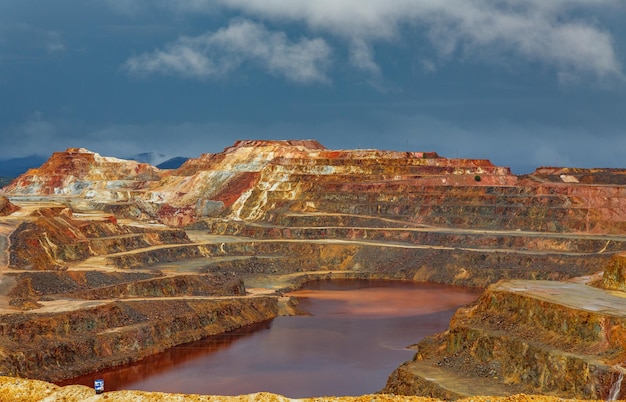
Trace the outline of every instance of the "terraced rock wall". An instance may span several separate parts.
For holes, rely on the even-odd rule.
[[[622,254],[617,255],[611,259],[610,263],[606,265],[602,276],[602,280],[596,283],[595,285],[606,290],[614,290],[624,292],[626,292],[626,255]]]
[[[384,391],[454,399],[474,395],[503,395],[520,392],[558,395],[562,397],[584,399],[607,399],[612,389],[620,399],[626,396],[626,390],[618,392],[615,386],[626,369],[622,365],[626,358],[626,297],[620,292],[611,292],[582,283],[549,281],[503,281],[489,287],[474,305],[458,310],[451,322],[449,330],[420,342],[414,360],[403,364],[390,377]],[[622,266],[626,256],[621,254],[612,260],[608,267]],[[472,381],[476,384],[482,384],[483,390],[466,385]],[[614,277],[609,267],[607,276]]]
[[[0,216],[6,216],[11,214],[19,209],[20,208],[16,206],[9,201],[6,197],[2,196],[0,196]]]
[[[117,224],[116,219],[86,220],[74,219],[70,210],[61,208],[45,208],[35,211],[33,218],[23,222],[10,234],[9,261],[9,267],[15,269],[40,270],[64,269],[67,263],[81,261],[91,256],[130,250],[160,244],[173,244],[190,242],[185,233],[180,230],[155,230],[149,231],[136,227]]]
[[[131,272],[66,271],[58,272],[8,273],[5,278],[15,283],[6,295],[15,300],[30,300],[35,301],[43,299],[48,300],[54,297],[89,300],[123,299],[153,297],[212,296],[241,296],[246,294],[242,278],[225,275],[188,275],[166,276],[161,273]]]
[[[176,345],[189,342],[275,317],[278,313],[278,299],[258,297],[232,300],[145,300],[109,302],[78,310],[56,313],[20,314],[0,315],[0,341],[3,352],[0,356],[0,373],[3,375],[42,379],[53,381],[69,378],[104,368],[134,361]]]
[[[63,152],[56,152],[39,168],[29,170],[14,180],[1,190],[6,194],[39,195],[81,195],[86,197],[103,196],[109,199],[123,199],[128,197],[124,190],[141,188],[151,181],[159,180],[160,176],[159,169],[144,163],[108,157],[103,157],[98,154],[82,148],[69,148]]]

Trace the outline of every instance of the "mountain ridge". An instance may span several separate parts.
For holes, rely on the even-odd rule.
[[[50,156],[35,154],[22,157],[0,159],[0,178],[5,180],[0,182],[0,187],[2,187],[4,182],[7,185],[6,180],[11,180],[33,168],[38,168],[50,158]],[[190,157],[176,156],[169,156],[154,152],[148,152],[135,155],[125,156],[120,159],[133,160],[143,163],[147,163],[161,169],[176,169],[186,161]]]

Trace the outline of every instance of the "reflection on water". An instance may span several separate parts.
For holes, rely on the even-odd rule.
[[[475,300],[479,293],[475,290],[443,285],[385,281],[315,281],[291,295],[301,297],[300,307],[312,315],[301,317],[282,317],[216,337],[176,347],[133,364],[92,374],[62,383],[92,385],[95,378],[104,378],[106,390],[129,389],[165,392],[234,395],[268,391],[294,398],[309,396],[338,395],[359,395],[378,391],[383,387],[389,374],[404,361],[411,359],[415,352],[405,348],[429,335],[445,330],[456,308]]]

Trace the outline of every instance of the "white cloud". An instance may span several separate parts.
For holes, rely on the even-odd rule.
[[[129,72],[139,74],[161,73],[196,78],[205,78],[222,76],[248,63],[260,67],[273,75],[282,76],[291,81],[300,83],[327,82],[326,70],[330,63],[331,49],[323,39],[318,38],[312,39],[302,38],[295,42],[289,40],[285,33],[268,31],[263,25],[246,20],[232,21],[227,28],[194,37],[182,37],[164,47],[164,49],[132,57],[123,65]]]
[[[350,50],[350,62],[359,69],[378,76],[381,73],[380,68],[374,60],[374,55],[370,45],[362,39],[356,39],[351,43]]]
[[[106,0],[110,6],[120,12],[140,12],[153,5],[178,14],[208,13],[217,16],[220,10],[226,9],[274,23],[303,23],[313,32],[333,35],[344,40],[348,49],[350,63],[361,71],[368,72],[377,77],[381,75],[373,50],[373,44],[397,40],[412,41],[426,35],[441,58],[439,64],[454,57],[470,58],[489,63],[505,60],[544,64],[551,67],[562,81],[574,81],[591,76],[598,79],[611,78],[624,79],[621,62],[616,52],[613,35],[601,25],[602,17],[620,15],[626,18],[626,6],[622,0],[392,0],[180,0],[173,2],[163,0]]]
[[[475,8],[466,12],[448,13],[450,18],[430,27],[430,37],[442,55],[449,55],[462,48],[467,56],[475,52],[482,55],[514,53],[526,60],[551,65],[560,73],[573,73],[592,74],[599,78],[622,75],[620,63],[615,52],[610,34],[593,25],[579,21],[561,21],[558,16],[548,12],[540,12],[545,9],[540,7],[528,10],[504,10]]]
[[[347,40],[353,62],[364,55],[369,63],[356,65],[375,70],[373,55],[364,53],[364,49],[371,49],[371,45],[362,44],[380,41],[389,41],[399,37],[401,29],[406,26],[414,27],[413,34],[425,32],[441,56],[450,57],[460,50],[464,56],[485,58],[490,55],[511,54],[533,63],[541,63],[551,66],[560,74],[590,74],[598,78],[623,77],[622,68],[614,47],[611,34],[598,25],[596,15],[603,12],[625,13],[622,0],[529,0],[522,2],[511,0],[323,0],[310,1],[278,0],[182,0],[177,3],[181,10],[190,9],[197,11],[210,6],[213,11],[216,3],[251,16],[279,22],[303,22],[314,31],[331,33]]]
[[[47,52],[51,54],[65,51],[66,47],[63,41],[60,33],[53,31],[49,31],[46,35],[45,45]]]
[[[9,60],[28,60],[41,59],[47,55],[59,54],[66,50],[66,45],[60,32],[52,30],[46,30],[33,25],[21,22],[14,22],[7,24],[3,24],[0,20],[0,55]]]

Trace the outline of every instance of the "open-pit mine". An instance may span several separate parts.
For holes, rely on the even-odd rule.
[[[482,395],[501,397],[523,394],[578,399],[617,399],[626,397],[626,386],[619,388],[626,368],[626,169],[539,168],[531,174],[519,176],[486,160],[444,158],[433,152],[403,152],[372,150],[329,150],[316,141],[267,141],[240,141],[221,152],[190,159],[176,170],[160,170],[147,164],[107,157],[77,147],[54,153],[46,163],[16,178],[0,192],[0,371],[2,393],[25,385],[18,377],[55,382],[134,361],[179,345],[284,315],[299,314],[297,303],[284,293],[310,280],[329,278],[387,279],[460,285],[484,290],[478,301],[457,310],[447,331],[428,337],[415,345],[415,357],[391,372],[379,399],[410,395],[457,399]],[[37,382],[32,387],[53,392],[56,388]]]

